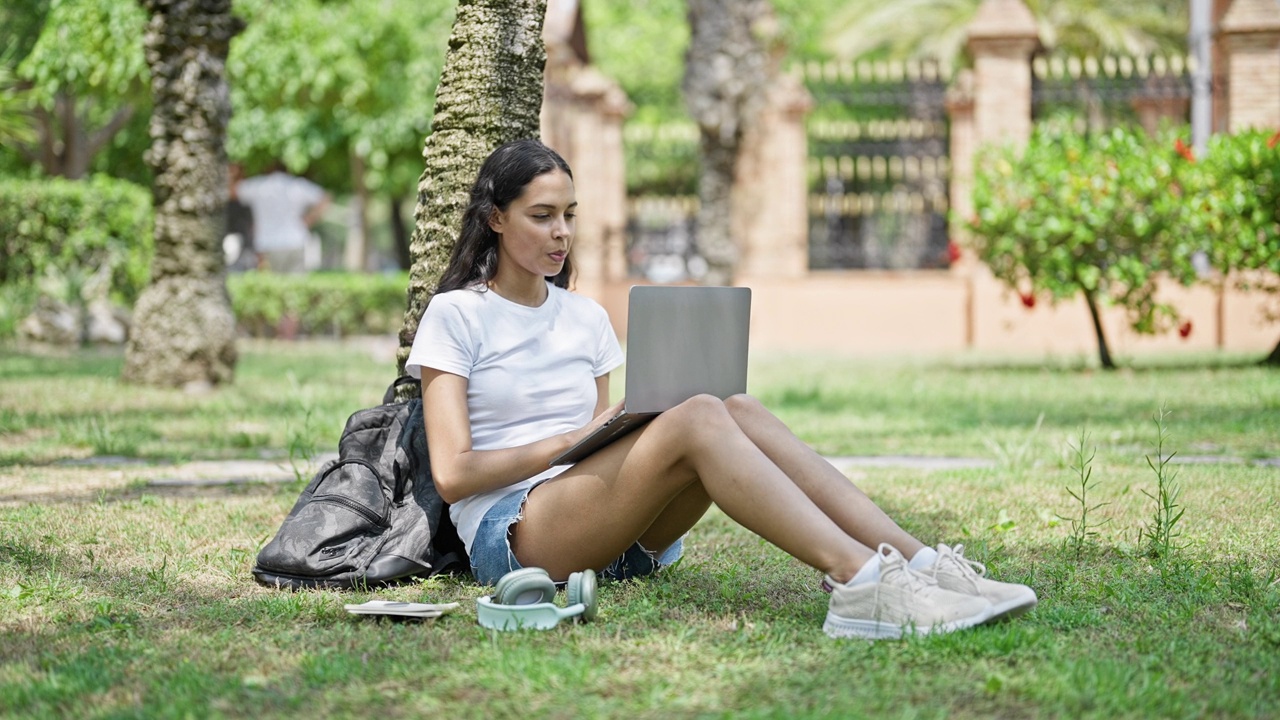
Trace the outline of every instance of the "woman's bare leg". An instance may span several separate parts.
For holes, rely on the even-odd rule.
[[[823,571],[839,582],[847,580],[875,553],[843,530],[745,434],[721,400],[701,395],[659,416],[644,428],[604,448],[556,478],[535,488],[528,497],[521,520],[513,529],[513,547],[522,564],[543,567],[558,579],[583,568],[603,568],[639,538],[648,549],[664,549],[697,522],[712,501],[734,520],[805,563]]]
[[[881,543],[889,543],[910,559],[924,545],[900,527],[854,484],[815,451],[794,435],[786,425],[754,398],[746,395],[738,395],[725,400],[726,408],[747,437],[829,517],[848,534],[867,547],[876,547]]]

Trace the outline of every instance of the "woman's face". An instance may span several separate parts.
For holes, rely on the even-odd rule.
[[[490,220],[490,226],[499,236],[499,269],[516,269],[541,278],[555,276],[561,271],[571,246],[574,234],[577,203],[571,178],[561,170],[557,169],[535,177],[524,189],[521,195],[511,202],[505,211],[498,210]]]

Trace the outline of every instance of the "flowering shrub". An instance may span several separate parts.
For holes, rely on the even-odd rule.
[[[1150,137],[1140,130],[1118,128],[1095,134],[1085,134],[1048,122],[1038,127],[1024,150],[996,149],[980,158],[974,192],[975,215],[967,222],[975,251],[999,279],[1018,292],[1025,306],[1033,308],[1037,295],[1055,302],[1082,294],[1093,317],[1103,367],[1113,367],[1099,317],[1098,307],[1107,302],[1124,308],[1135,331],[1151,334],[1173,328],[1179,320],[1175,309],[1156,300],[1157,283],[1162,273],[1186,285],[1197,279],[1191,260],[1196,251],[1207,249],[1191,218],[1202,211],[1187,183],[1196,181],[1189,150],[1171,136]]]

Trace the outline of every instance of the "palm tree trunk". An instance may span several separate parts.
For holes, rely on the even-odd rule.
[[[743,137],[761,110],[770,77],[767,41],[772,14],[768,0],[686,0],[691,36],[682,86],[686,105],[700,129],[699,157],[700,161],[699,202],[696,225],[697,248],[708,264],[706,284],[723,285],[732,284],[738,252],[731,230],[731,192]]]
[[[408,305],[399,335],[398,371],[401,376],[421,317],[448,262],[477,171],[487,155],[504,142],[539,136],[545,50],[541,34],[547,0],[459,0],[444,66],[437,92],[431,132],[424,151],[426,166],[420,180],[410,252],[414,260],[410,272]]]
[[[1096,299],[1093,293],[1086,290],[1084,295],[1093,323],[1098,345],[1100,363],[1103,369],[1112,370],[1116,367],[1111,357],[1101,321]]]
[[[235,323],[226,289],[222,245],[228,189],[225,136],[231,110],[225,79],[225,62],[231,38],[242,28],[242,21],[231,14],[231,0],[142,0],[150,15],[145,37],[147,63],[151,72],[154,106],[151,127],[152,145],[146,156],[154,171],[155,249],[150,283],[137,302],[122,375],[125,381],[164,386],[198,386],[231,381],[236,360]]]

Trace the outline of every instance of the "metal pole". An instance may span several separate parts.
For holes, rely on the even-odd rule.
[[[1189,46],[1194,63],[1194,69],[1191,75],[1192,92],[1191,109],[1192,146],[1197,156],[1203,156],[1212,130],[1212,58],[1211,54],[1212,12],[1213,0],[1190,0],[1190,26],[1188,38]]]

